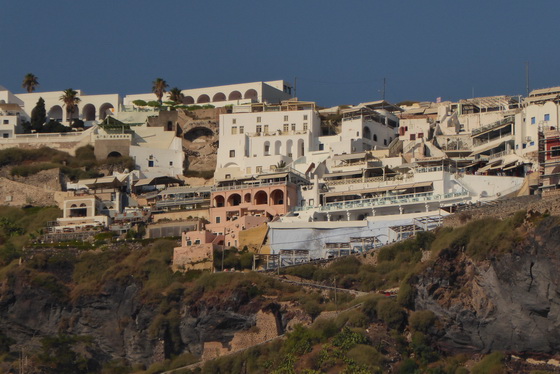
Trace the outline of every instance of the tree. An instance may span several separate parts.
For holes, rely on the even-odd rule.
[[[184,96],[180,89],[176,87],[173,87],[169,92],[169,100],[173,101],[175,103],[179,104],[183,103]]]
[[[152,91],[156,96],[158,98],[158,102],[161,104],[162,102],[162,98],[168,86],[167,82],[161,78],[157,78],[156,80],[152,82]]]
[[[43,126],[46,121],[47,117],[44,98],[40,97],[36,105],[31,113],[31,128],[39,132]]]
[[[71,123],[72,115],[77,105],[82,100],[77,96],[78,92],[70,88],[63,91],[63,95],[60,96],[60,99],[64,104],[66,108],[67,118],[69,124]]]
[[[28,93],[32,93],[39,84],[37,76],[31,73],[29,73],[25,75],[22,85],[23,89],[24,87]]]

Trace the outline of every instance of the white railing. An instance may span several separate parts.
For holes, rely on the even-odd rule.
[[[353,209],[370,208],[385,206],[399,206],[405,204],[413,204],[425,202],[441,201],[459,198],[464,198],[469,196],[469,191],[462,191],[464,192],[442,194],[426,193],[421,193],[391,196],[386,196],[378,198],[364,199],[333,203],[328,203],[318,208],[310,206],[302,207],[296,207],[293,211],[302,211],[314,209],[327,212]]]

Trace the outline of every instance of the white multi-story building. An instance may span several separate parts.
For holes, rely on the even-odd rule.
[[[215,179],[229,179],[256,174],[275,169],[277,165],[284,164],[288,166],[295,160],[304,156],[309,152],[319,149],[320,118],[315,109],[315,102],[283,101],[280,105],[268,105],[264,104],[241,106],[234,107],[233,113],[220,115],[220,146],[218,150],[217,165]]]

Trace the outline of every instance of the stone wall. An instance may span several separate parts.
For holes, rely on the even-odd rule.
[[[29,184],[17,182],[6,178],[0,177],[0,205],[17,206],[33,205],[36,206],[52,206],[57,205],[57,199],[55,199],[55,195],[60,195],[55,191],[34,186]]]
[[[175,271],[180,270],[211,270],[213,266],[213,255],[214,245],[210,243],[206,244],[200,244],[183,247],[178,247],[174,248],[172,269]]]
[[[129,156],[130,152],[131,139],[96,139],[94,146],[94,153],[97,160],[102,160],[106,159],[108,155],[112,152],[117,152],[121,154],[121,156]]]
[[[530,195],[494,201],[485,205],[475,205],[444,218],[444,226],[455,227],[461,226],[473,220],[491,217],[501,219],[506,218],[521,210],[531,210],[542,213],[547,211],[552,215],[560,215],[560,195],[545,196],[541,197],[537,195]]]

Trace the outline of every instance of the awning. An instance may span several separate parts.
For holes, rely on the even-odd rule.
[[[501,146],[505,143],[505,140],[498,143],[492,143],[478,149],[474,151],[470,154],[472,156],[485,152],[494,148],[497,148]]]
[[[165,184],[165,185],[177,183],[180,184],[185,184],[182,180],[175,178],[167,176],[160,176],[162,177],[158,177],[142,179],[138,180],[134,185],[134,187],[138,187],[150,185],[156,185]]]
[[[363,159],[366,157],[366,153],[364,152],[361,153],[347,154],[334,155],[332,158],[333,161],[338,161],[356,159]]]
[[[106,187],[115,187],[122,186],[122,182],[115,176],[109,176],[105,177],[82,180],[77,183],[81,184],[85,184],[88,188],[93,188],[93,189],[97,188]]]
[[[517,162],[512,162],[514,163],[510,163],[506,165],[503,168],[504,172],[506,170],[509,170],[517,167],[518,166]]]
[[[257,176],[256,179],[261,179],[259,180],[265,179],[284,178],[286,178],[288,175],[287,171],[283,173],[266,174]]]
[[[324,179],[329,178],[335,178],[345,176],[356,175],[360,175],[360,177],[363,173],[363,170],[359,170],[357,171],[352,171],[333,173],[329,174],[325,174],[323,177]]]

